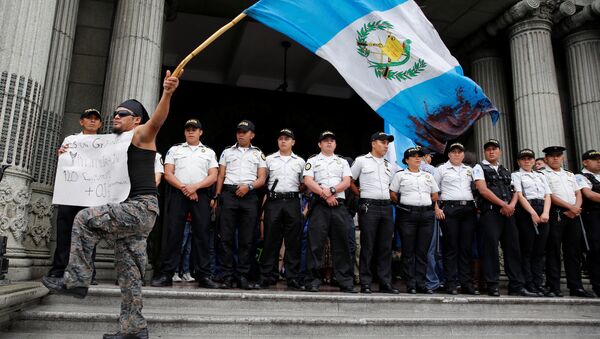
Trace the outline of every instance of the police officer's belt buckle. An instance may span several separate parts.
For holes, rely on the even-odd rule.
[[[388,206],[391,204],[391,200],[381,199],[377,199],[361,198],[359,201],[360,204],[374,205],[377,206]]]
[[[269,198],[273,200],[288,200],[298,198],[298,192],[269,192]]]
[[[425,206],[415,206],[400,204],[398,204],[397,207],[402,210],[408,212],[422,212],[431,211],[433,210],[433,206],[429,205]]]
[[[467,200],[446,200],[448,201],[443,201],[443,204],[446,204],[452,206],[467,206],[474,203],[473,201]]]

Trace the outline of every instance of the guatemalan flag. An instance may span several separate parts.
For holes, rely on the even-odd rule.
[[[486,114],[491,114],[493,122],[497,120],[498,112],[477,84],[465,76],[458,62],[451,54],[431,24],[413,0],[262,0],[245,11],[249,16],[286,35],[329,62],[337,69],[347,82],[382,118],[399,132],[416,143],[442,153],[448,140],[454,139],[461,135],[478,119]]]

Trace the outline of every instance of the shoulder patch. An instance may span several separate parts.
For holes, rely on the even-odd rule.
[[[266,158],[263,152],[260,152],[261,158],[263,161],[267,159]]]
[[[309,162],[308,161],[305,165],[305,170],[307,170],[307,171],[311,169],[312,167],[311,163]]]

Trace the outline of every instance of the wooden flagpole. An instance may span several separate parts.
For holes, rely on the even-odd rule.
[[[230,22],[221,28],[212,35],[200,45],[195,49],[181,61],[173,73],[173,77],[174,76],[179,78],[184,68],[191,59],[193,58],[220,36],[244,18],[246,15],[245,13],[241,13]]]

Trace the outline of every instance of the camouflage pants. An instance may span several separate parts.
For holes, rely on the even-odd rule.
[[[155,195],[144,195],[130,198],[121,203],[88,208],[84,209],[77,214],[73,225],[69,263],[65,271],[64,277],[67,288],[78,287],[86,287],[90,284],[93,270],[92,253],[95,246],[102,239],[110,240],[115,242],[115,265],[122,298],[119,322],[122,332],[126,333],[137,332],[148,326],[141,312],[143,307],[141,287],[144,273],[147,262],[146,239],[153,227],[159,212],[158,201]]]

